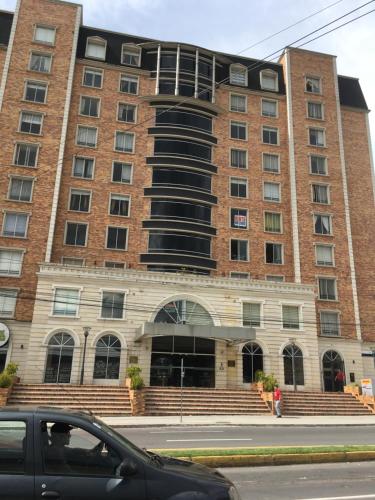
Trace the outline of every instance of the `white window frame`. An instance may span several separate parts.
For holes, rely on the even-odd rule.
[[[79,104],[79,111],[78,115],[80,116],[84,116],[84,117],[96,119],[100,118],[101,110],[101,98],[96,96],[80,95]],[[89,115],[83,114],[81,110],[82,102],[82,101],[84,98],[91,99],[98,101],[98,105],[97,109],[98,113],[97,115]]]
[[[55,26],[47,25],[38,23],[34,25],[33,42],[49,46],[55,46],[56,40],[56,32],[57,30]],[[52,42],[43,41],[36,38],[36,36],[38,28],[49,30],[54,32],[54,36]]]
[[[127,296],[130,290],[126,289],[106,288],[100,288],[99,290],[101,295],[100,306],[99,314],[97,319],[103,320],[106,321],[123,321],[126,317],[126,308]],[[102,314],[103,300],[103,296],[105,292],[112,293],[119,293],[124,295],[123,305],[122,316],[121,318],[115,318],[103,317]]]
[[[81,304],[81,294],[84,287],[79,287],[70,285],[60,284],[56,285],[52,284],[52,290],[53,296],[51,309],[50,313],[50,317],[70,318],[79,319],[80,308]],[[55,308],[56,290],[66,290],[73,290],[78,291],[78,295],[77,299],[75,315],[55,314]]]
[[[52,70],[53,58],[53,53],[34,51],[35,50],[31,51],[30,52],[29,63],[28,67],[28,71],[34,72],[40,74],[44,74],[48,75],[51,74]],[[37,70],[32,68],[32,57],[33,55],[38,56],[49,58],[50,62],[48,71],[43,71]]]
[[[234,168],[240,171],[243,171],[248,170],[248,151],[247,149],[237,148],[229,148],[229,166],[232,168]],[[242,168],[234,165],[232,165],[232,151],[240,151],[245,153],[246,159],[246,166]]]
[[[44,117],[44,113],[28,110],[21,110],[19,116],[19,118],[18,133],[31,135],[36,136],[42,136],[43,134]],[[24,113],[42,117],[41,118],[40,127],[40,131],[37,133],[29,131],[29,132],[21,130],[21,125],[23,121],[22,117]]]
[[[115,130],[114,139],[114,150],[116,153],[129,154],[135,154],[135,150],[136,134],[133,132],[129,132],[122,130]],[[132,151],[125,151],[117,149],[116,148],[116,144],[117,134],[123,134],[132,135],[133,137]]]
[[[13,155],[12,164],[14,166],[30,169],[35,169],[37,168],[39,152],[40,148],[40,143],[33,143],[29,142],[17,141],[15,144]],[[29,147],[27,146],[32,146],[36,147],[37,151],[36,152],[35,164],[34,166],[17,164],[16,162],[18,146],[24,146]]]
[[[313,213],[313,234],[321,236],[333,236],[333,218],[331,214],[324,213],[320,213],[316,212],[318,213]],[[329,217],[329,226],[330,232],[328,233],[316,233],[315,230],[315,219],[318,215],[319,216]]]
[[[299,302],[280,302],[281,310],[281,330],[284,331],[289,331],[293,332],[302,331],[304,330],[303,315],[303,308],[304,304]],[[284,319],[283,308],[284,306],[289,307],[296,307],[298,310],[298,318],[299,328],[296,328],[284,327]]]
[[[249,241],[248,239],[238,238],[230,238],[229,241],[229,260],[232,262],[249,262],[250,260],[250,248]],[[246,242],[246,258],[247,256],[246,260],[232,259],[231,252],[231,242],[234,241],[242,241]]]
[[[249,197],[249,193],[248,178],[245,177],[231,176],[229,178],[229,194],[231,198],[238,199],[248,199]],[[240,181],[244,181],[244,182],[246,186],[246,196],[242,197],[236,196],[231,194],[232,181],[235,181],[233,180]]]
[[[48,92],[49,82],[41,80],[29,79],[25,79],[24,92],[23,97],[23,101],[30,103],[33,103],[39,105],[48,103],[47,102],[47,98]],[[27,88],[29,84],[36,85],[44,86],[45,90],[44,101],[36,101],[30,100],[26,98],[27,92]]]
[[[7,195],[7,200],[18,203],[32,203],[33,193],[36,178],[31,176],[14,175],[12,174],[10,175],[9,176],[9,181]],[[27,200],[17,200],[10,198],[11,186],[12,180],[14,179],[30,181],[31,181],[31,188],[30,199],[26,201]]]
[[[98,144],[98,127],[95,127],[81,124],[77,124],[76,128],[76,132],[75,145],[79,147],[85,148],[96,149]],[[85,144],[79,144],[78,141],[79,129],[82,128],[91,129],[96,131],[95,145],[93,146]],[[81,155],[76,155],[79,156]]]
[[[320,76],[316,76],[312,75],[308,74],[310,75],[305,75],[305,79],[304,90],[306,93],[311,94],[322,95],[322,79]],[[318,80],[319,82],[319,91],[315,92],[316,91],[308,91],[307,88],[307,84],[309,79]]]
[[[325,183],[313,182],[311,184],[311,199],[312,203],[317,204],[325,205],[326,206],[331,204],[330,189],[330,184]],[[314,186],[319,186],[326,187],[327,191],[327,202],[314,201]]]
[[[265,277],[266,281],[270,282],[277,283],[285,282],[285,277],[284,275],[270,274],[266,274]],[[276,280],[273,278],[282,278],[280,279],[276,279]]]
[[[318,176],[322,176],[326,177],[329,175],[328,170],[328,158],[325,156],[317,154],[309,154],[309,171],[310,175]],[[325,172],[324,174],[320,173],[316,173],[312,171],[312,158],[315,157],[324,158],[325,168]]]
[[[3,213],[3,218],[1,236],[5,238],[28,239],[28,230],[30,219],[30,213],[22,211],[10,210],[4,210]],[[22,236],[16,236],[6,235],[4,234],[5,224],[7,214],[11,214],[22,215],[26,216],[25,234]]]
[[[337,277],[333,276],[325,275],[318,275],[317,277],[318,295],[317,299],[320,301],[329,302],[337,302],[339,301],[338,294]],[[334,283],[334,287],[335,297],[334,299],[322,298],[321,299],[320,281],[321,279],[328,280],[332,280]]]
[[[115,160],[112,161],[111,178],[111,182],[117,185],[132,185],[133,183],[133,163],[129,162],[126,162]],[[114,165],[115,163],[119,163],[129,165],[131,174],[130,175],[130,179],[129,183],[125,182],[115,181],[113,179]]]
[[[89,229],[89,223],[84,222],[80,221],[66,220],[65,222],[64,235],[63,244],[70,247],[75,248],[86,248],[87,246],[88,237]],[[85,240],[85,244],[83,245],[73,245],[69,243],[66,243],[68,224],[78,224],[85,225],[86,227]]]
[[[13,311],[10,313],[12,314],[3,314],[3,313],[0,309],[0,318],[14,318],[17,305],[18,294],[19,290],[18,288],[10,287],[1,287],[0,290],[2,290],[15,293],[14,294],[14,296],[9,298],[13,298],[15,299],[14,302]]]
[[[123,94],[130,95],[138,95],[139,93],[139,76],[128,73],[124,73],[119,75],[119,92]],[[137,80],[137,89],[136,93],[126,92],[122,90],[121,89],[121,83],[122,79]]]
[[[246,272],[234,271],[230,271],[230,278],[235,279],[243,280],[247,280],[250,279],[250,273]],[[241,277],[237,276],[233,276],[236,275],[242,275]],[[241,262],[240,260],[239,262]]]
[[[256,300],[258,299],[253,300],[253,299],[248,297],[244,298],[241,297],[239,300],[241,302],[242,322],[242,326],[244,326],[248,327],[250,325],[244,325],[244,304],[253,304],[258,305],[260,306],[259,313],[259,326],[250,326],[250,327],[258,329],[264,329],[264,305],[265,301],[263,300]]]
[[[281,183],[279,182],[267,181],[263,181],[263,201],[271,203],[281,203]],[[266,184],[270,184],[277,185],[278,187],[279,194],[279,198],[278,200],[274,200],[266,199],[265,196],[265,186]]]
[[[84,267],[85,265],[85,259],[80,257],[74,257],[65,256],[61,257],[61,264],[65,266],[76,267]],[[80,263],[78,264],[68,264],[63,260],[68,260],[68,259],[72,261],[80,261]]]
[[[245,142],[243,141],[248,141],[248,126],[247,122],[243,121],[235,120],[230,120],[229,123],[229,138],[232,140],[240,141]],[[241,126],[241,127],[244,126],[245,130],[245,139],[232,137],[231,132],[232,124],[242,125]],[[232,149],[236,149],[238,148],[234,148]]]
[[[242,230],[249,230],[250,226],[249,221],[249,209],[240,207],[229,207],[229,228],[231,229],[244,231]],[[240,227],[232,226],[231,221],[232,210],[238,210],[245,211],[246,213],[246,227]],[[234,198],[237,200],[240,198]]]
[[[87,37],[86,41],[85,52],[85,58],[93,59],[96,60],[105,61],[106,57],[107,45],[107,41],[104,39],[100,37],[96,36],[90,36],[92,37]],[[88,55],[88,47],[90,43],[91,42],[97,45],[102,45],[104,48],[104,57],[97,57]]]
[[[315,249],[315,265],[317,266],[328,267],[330,268],[335,267],[335,255],[334,248],[335,250],[335,245],[331,244],[318,243],[314,243]],[[331,249],[332,261],[332,263],[322,263],[318,261],[318,257],[317,248],[320,247],[326,247]]]
[[[89,214],[91,212],[92,196],[92,190],[88,190],[83,188],[77,187],[70,187],[69,192],[68,203],[67,210],[68,212]],[[71,198],[74,191],[79,192],[80,192],[84,195],[88,195],[89,197],[89,202],[88,211],[74,210],[70,208],[71,202]]]
[[[283,216],[281,212],[278,212],[267,210],[266,209],[263,213],[264,227],[264,232],[270,234],[282,234],[284,233],[283,228]],[[275,231],[271,231],[266,229],[266,214],[278,215],[280,219],[280,230],[279,232]]]
[[[330,309],[321,309],[319,312],[320,331],[320,335],[323,337],[335,338],[339,337],[340,339],[341,335],[341,311]],[[323,328],[322,313],[330,313],[335,314],[337,315],[337,319],[338,335],[330,335],[326,333],[323,333]]]
[[[0,252],[5,252],[16,253],[21,254],[19,271],[16,272],[18,273],[9,273],[11,272],[2,273],[0,270],[0,276],[3,277],[8,277],[17,278],[21,276],[22,272],[23,263],[25,252],[26,254],[26,249],[9,247],[0,247]],[[10,269],[11,262],[10,260],[9,263],[9,267]]]
[[[248,100],[247,95],[242,94],[233,92],[232,91],[229,95],[229,110],[232,112],[246,114],[248,111]],[[244,98],[245,102],[245,110],[243,111],[232,109],[232,99],[233,95],[235,97],[240,97]]]
[[[110,251],[123,252],[127,252],[128,250],[129,231],[129,227],[127,226],[123,226],[113,225],[111,224],[106,226],[105,241],[105,249]],[[108,242],[108,232],[109,228],[123,229],[126,230],[125,248],[111,248],[107,246]]]
[[[115,270],[123,270],[127,268],[126,263],[127,262],[113,261],[106,260],[105,262],[104,260],[104,266],[106,269]],[[106,264],[120,264],[124,267],[115,267],[109,266]]]
[[[269,146],[280,146],[280,136],[279,129],[280,128],[271,126],[265,125],[263,125],[261,131],[261,140],[262,144]],[[264,138],[263,133],[265,130],[272,131],[276,131],[277,137],[277,141],[276,143],[268,142],[264,142]]]
[[[85,66],[83,67],[82,76],[82,81],[81,85],[86,88],[102,89],[103,87],[104,74],[104,70],[100,68],[97,68],[89,66]],[[85,82],[85,77],[86,71],[90,71],[101,74],[101,85],[100,87],[87,85],[83,82]]]
[[[248,85],[248,71],[247,67],[241,64],[237,63],[236,64],[232,64],[230,65],[229,74],[229,84],[234,85],[242,87],[247,87]],[[233,78],[232,71],[236,71],[234,70],[241,70],[244,74],[245,76],[243,85],[242,83],[235,82]]]
[[[265,98],[261,98],[261,116],[268,118],[274,119],[279,117],[279,112],[278,108],[279,108],[278,104],[278,100],[274,99]],[[263,103],[265,102],[274,103],[275,105],[275,115],[264,114],[263,111]]]
[[[120,123],[129,123],[136,124],[138,119],[138,107],[136,104],[120,101],[117,104],[116,117],[116,121]],[[119,117],[119,113],[120,105],[130,106],[134,107],[134,121],[131,122],[129,121],[120,120]]]
[[[110,192],[109,198],[108,211],[108,215],[112,217],[130,218],[131,208],[131,196],[127,194],[118,193],[114,193]],[[112,196],[115,196],[123,198],[127,198],[128,202],[128,213],[127,215],[123,215],[113,214],[110,212],[111,206]]]
[[[95,169],[96,158],[95,157],[91,157],[84,155],[80,155],[78,154],[73,156],[72,167],[71,177],[82,180],[87,181],[91,181],[94,179]],[[81,177],[74,175],[74,173],[75,163],[77,158],[80,159],[89,160],[93,160],[92,173],[92,177]]]
[[[121,49],[121,64],[126,65],[133,67],[140,67],[141,65],[142,52],[142,48],[135,44],[131,43],[123,43]],[[136,51],[137,53],[138,60],[137,64],[125,63],[124,60],[124,54],[127,52],[135,54]]]
[[[278,73],[275,71],[271,69],[265,69],[261,71],[260,70],[259,76],[260,74],[260,86],[262,90],[266,90],[276,92],[280,91],[279,90]],[[266,76],[274,78],[275,84],[275,86],[271,88],[265,85],[264,84],[265,75]]]
[[[275,241],[271,241],[267,240],[268,241],[264,241],[264,263],[267,265],[274,265],[279,266],[284,265],[284,244],[280,242]],[[280,263],[272,262],[267,262],[266,257],[267,259],[266,250],[266,244],[279,245],[281,246],[281,261]]]
[[[321,127],[308,127],[308,146],[313,147],[319,148],[323,148],[327,147],[326,144],[326,129]],[[323,143],[322,145],[318,144],[312,144],[310,141],[310,131],[314,131],[313,130],[317,131],[322,132],[323,136]]]
[[[306,103],[306,117],[311,120],[316,120],[320,122],[325,120],[325,112],[324,105],[322,102],[318,101],[314,101],[308,100]],[[321,118],[313,117],[309,115],[309,104],[320,105],[321,107]]]
[[[266,173],[278,175],[280,174],[281,167],[280,166],[280,155],[279,153],[263,152],[262,153],[262,171]],[[278,159],[278,170],[276,171],[270,170],[266,170],[265,167],[265,162],[264,160],[265,156],[270,156],[277,157]]]

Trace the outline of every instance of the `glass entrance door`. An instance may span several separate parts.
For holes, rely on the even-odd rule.
[[[343,385],[344,381],[341,374],[345,373],[344,363],[340,355],[336,351],[330,350],[325,353],[323,357],[323,369],[324,391],[327,392],[338,392],[343,390]]]
[[[74,341],[72,337],[65,333],[58,333],[51,338],[48,346],[44,382],[47,383],[70,383],[71,370],[74,345]]]

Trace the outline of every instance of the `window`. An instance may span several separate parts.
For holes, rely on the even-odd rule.
[[[18,420],[2,420],[0,423],[0,475],[4,477],[3,475],[24,474],[25,472],[25,455],[26,449],[24,445],[26,438],[26,423]],[[14,494],[18,496],[18,494],[21,490],[15,485],[12,489]],[[17,477],[13,477],[10,481],[17,481]]]
[[[106,41],[102,39],[98,38],[88,38],[87,40],[86,51],[86,57],[89,57],[102,60],[105,60],[106,54]]]
[[[107,232],[107,242],[106,249],[127,250],[127,228],[115,227],[108,227]]]
[[[266,243],[265,246],[265,253],[266,263],[275,264],[281,264],[283,263],[283,259],[282,244],[274,243]]]
[[[261,304],[257,303],[243,303],[243,326],[257,327],[261,327]]]
[[[137,76],[125,75],[121,75],[120,80],[120,92],[131,94],[135,94],[134,95],[138,94],[138,86],[139,80]]]
[[[299,329],[300,327],[299,314],[299,307],[297,306],[291,306],[283,305],[282,308],[283,328],[286,329]]]
[[[91,179],[93,178],[93,174],[94,160],[89,158],[81,157],[74,157],[73,166],[73,176],[76,177],[86,179]]]
[[[248,72],[246,67],[242,65],[231,65],[230,68],[230,83],[234,85],[245,86],[249,85],[248,84]]]
[[[109,211],[111,215],[123,216],[128,217],[129,215],[129,211],[130,201],[129,196],[127,196],[111,194],[110,199],[110,209]]]
[[[318,203],[325,204],[329,204],[329,194],[328,185],[314,184],[312,186],[312,196],[313,202]]]
[[[230,94],[230,111],[237,112],[246,112],[247,110],[247,97],[243,95],[234,94]]]
[[[130,184],[131,183],[132,173],[132,165],[128,163],[117,162],[113,162],[112,173],[112,181],[115,182]]]
[[[85,262],[83,258],[82,258],[63,257],[62,258],[62,264],[68,266],[79,267],[83,267]]]
[[[76,189],[71,189],[70,195],[69,210],[83,212],[89,212],[90,208],[90,204],[91,194],[89,191],[80,190]]]
[[[314,217],[314,232],[317,234],[327,235],[331,235],[332,233],[331,215],[325,215],[315,214]]]
[[[92,127],[78,126],[77,131],[77,145],[89,147],[96,147],[97,143],[97,129]]]
[[[63,288],[56,288],[54,294],[53,311],[53,315],[70,316],[77,316],[78,312],[79,304],[79,297],[80,293],[79,289]]]
[[[32,195],[33,179],[27,178],[22,178],[12,177],[10,180],[9,190],[8,195],[8,199],[15,201],[19,201],[30,202]]]
[[[102,297],[101,318],[122,319],[124,316],[124,305],[125,293],[115,292],[103,291]]]
[[[20,131],[22,132],[39,135],[41,134],[43,115],[39,113],[27,112],[23,111],[21,112],[20,127]]]
[[[264,127],[262,129],[262,137],[263,143],[275,145],[278,145],[279,140],[278,137],[278,128]]]
[[[23,251],[19,250],[10,250],[0,249],[0,276],[20,276],[21,272],[23,255]]]
[[[264,215],[264,223],[265,231],[268,232],[276,233],[280,233],[282,232],[281,221],[281,215],[282,214],[278,213],[265,212]]]
[[[250,279],[250,277],[249,273],[243,272],[230,272],[230,278],[237,279]]]
[[[340,336],[339,314],[338,312],[324,311],[320,311],[320,319],[321,335],[326,336]]]
[[[316,263],[317,265],[326,266],[332,266],[334,265],[333,254],[333,247],[328,245],[317,245],[315,246],[316,256]]]
[[[231,167],[243,169],[247,168],[247,150],[231,149]]]
[[[311,174],[322,175],[327,175],[327,160],[324,156],[319,156],[311,155],[310,158],[310,170]]]
[[[247,126],[245,122],[241,122],[231,121],[230,124],[230,136],[232,139],[247,140]]]
[[[268,172],[275,173],[279,173],[280,171],[279,160],[279,156],[277,155],[267,153],[263,153],[262,157],[263,159],[263,171]]]
[[[38,145],[28,144],[21,144],[16,144],[14,160],[14,164],[20,166],[34,167],[36,166],[38,150]]]
[[[15,212],[13,213],[7,211],[4,215],[3,228],[2,236],[25,238],[26,237],[28,222],[29,215]]]
[[[34,41],[37,42],[52,45],[55,43],[55,39],[56,29],[52,27],[49,27],[37,25],[35,28],[34,35]]]
[[[117,119],[120,121],[131,123],[135,123],[136,121],[136,106],[134,105],[129,104],[119,103],[118,108],[118,114]]]
[[[295,386],[300,385],[304,385],[304,375],[303,360],[303,356],[302,352],[300,348],[294,344],[290,344],[285,347],[283,351],[284,365],[284,381],[286,385],[291,385]]]
[[[100,99],[98,98],[83,96],[81,96],[80,105],[80,114],[83,115],[93,117],[98,117],[99,115],[99,111]]]
[[[44,73],[49,73],[51,69],[52,58],[52,54],[44,54],[34,53],[34,51],[31,55],[29,69],[33,71]]]
[[[323,107],[321,103],[309,102],[308,103],[308,118],[315,119],[323,119]]]
[[[0,289],[0,317],[13,317],[15,312],[17,297],[17,290],[11,289],[6,289],[2,288],[4,289]]]
[[[248,227],[248,210],[244,209],[231,208],[231,226],[232,228],[241,229],[247,229]]]
[[[266,281],[277,282],[284,282],[284,276],[280,275],[266,275]]]
[[[309,128],[309,144],[315,146],[320,147],[324,147],[325,145],[325,131],[322,129]]]
[[[93,379],[118,379],[119,377],[120,364],[121,348],[121,344],[118,338],[113,335],[105,335],[98,340],[96,346],[94,369]]]
[[[276,72],[272,70],[264,70],[260,72],[260,84],[262,89],[265,90],[278,91],[278,76]]]
[[[263,184],[264,189],[263,198],[265,201],[280,202],[280,184],[276,183],[268,182],[264,182],[264,186]]]
[[[125,263],[121,262],[107,261],[105,261],[104,265],[106,268],[117,269],[125,269]]]
[[[65,245],[81,246],[86,246],[87,232],[88,226],[84,223],[79,223],[67,222],[66,224]]]
[[[140,66],[141,54],[141,48],[124,44],[123,43],[122,48],[121,63],[133,66],[137,66],[138,67]]]
[[[337,300],[336,279],[334,278],[318,278],[319,292],[319,299],[322,300],[333,300],[333,301]]]
[[[234,177],[230,178],[230,192],[231,196],[236,197],[247,198],[247,188],[248,184],[247,179],[241,178],[232,178]]]
[[[262,116],[269,117],[277,117],[277,101],[262,99]]]
[[[305,80],[305,91],[311,93],[316,93],[320,94],[321,92],[321,79],[317,77],[306,77]]]
[[[27,81],[25,86],[25,90],[24,99],[31,102],[40,103],[45,103],[46,99],[47,88],[47,84],[39,82]]]
[[[132,133],[121,132],[117,131],[116,133],[115,140],[115,150],[120,152],[124,152],[133,153],[134,151],[134,134]]]
[[[97,88],[101,88],[102,87],[103,75],[103,71],[101,70],[96,69],[92,68],[84,68],[83,79],[83,85],[89,87]]]
[[[230,259],[234,261],[247,261],[249,260],[248,251],[248,241],[246,240],[231,239],[230,244],[231,244],[230,253]]]

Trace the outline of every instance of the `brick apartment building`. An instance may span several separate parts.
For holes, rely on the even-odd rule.
[[[364,376],[375,376],[375,220],[373,175],[367,106],[357,78],[337,76],[335,56],[287,47],[277,64],[216,52],[188,44],[155,40],[83,26],[81,5],[55,0],[18,0],[15,12],[0,12],[0,131],[0,275],[0,370],[9,359],[18,363],[23,382],[79,382],[86,333],[85,383],[120,384],[129,363],[139,363],[147,385],[173,385],[180,384],[180,364],[182,356],[186,366],[185,385],[240,388],[252,381],[257,368],[275,374],[284,388],[337,391],[336,372],[343,368],[348,381],[358,381]]]

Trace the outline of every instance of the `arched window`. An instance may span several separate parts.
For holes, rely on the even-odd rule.
[[[155,318],[154,323],[194,324],[197,325],[212,325],[213,323],[211,316],[200,304],[187,300],[178,300],[176,301],[171,301],[160,309]]]
[[[240,64],[232,64],[230,67],[230,83],[234,85],[245,86],[249,85],[248,84],[248,71],[246,67]]]
[[[345,367],[344,362],[339,353],[333,350],[329,350],[324,353],[323,359],[323,370],[324,386],[324,390],[328,392],[335,392],[343,390],[343,386],[345,382]]]
[[[53,335],[48,344],[47,357],[44,380],[45,383],[70,383],[71,370],[74,347],[74,340],[70,334],[64,332],[60,332]]]
[[[251,383],[255,381],[255,373],[259,370],[263,371],[263,352],[261,348],[258,344],[254,342],[250,342],[245,345],[242,350],[243,366],[243,383]]]
[[[278,73],[270,69],[265,69],[267,70],[262,70],[260,73],[260,84],[262,89],[267,90],[278,92]]]
[[[304,385],[304,375],[303,360],[303,356],[302,352],[300,348],[294,344],[290,344],[285,347],[283,351],[284,363],[284,377],[285,385]]]
[[[98,340],[96,347],[94,370],[93,379],[118,379],[119,377],[120,360],[121,350],[121,344],[118,338],[113,335],[105,335]]]

